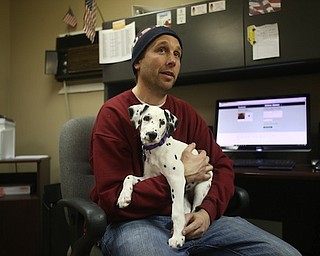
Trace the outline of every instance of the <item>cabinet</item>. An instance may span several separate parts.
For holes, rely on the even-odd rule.
[[[0,184],[32,184],[31,194],[25,195],[6,195],[0,198],[0,249],[1,255],[9,255],[13,256],[18,255],[41,255],[42,235],[42,198],[45,185],[49,184],[50,178],[50,158],[47,156],[30,156],[26,157],[20,157],[9,159],[0,160],[1,167],[8,168],[8,173],[4,170],[0,172]],[[12,167],[15,170],[11,171]]]
[[[305,256],[320,255],[320,222],[319,218],[320,214],[320,203],[319,199],[320,193],[320,172],[316,172],[308,165],[297,165],[292,171],[274,170],[261,170],[253,168],[235,168],[235,184],[246,189],[250,196],[250,202],[249,207],[242,217],[256,219],[279,221],[282,223],[282,238],[295,247]]]
[[[71,80],[91,79],[102,78],[102,67],[99,63],[99,46],[98,48],[99,33],[96,33],[95,39],[92,45],[89,40],[84,33],[80,34],[71,36],[67,35],[63,37],[58,37],[56,40],[57,61],[58,61],[57,73],[56,73],[55,77],[59,82]]]
[[[182,39],[183,45],[183,54],[181,70],[176,85],[194,84],[255,77],[267,77],[288,74],[318,72],[320,64],[320,51],[318,46],[320,42],[318,10],[320,6],[320,1],[314,0],[303,1],[295,0],[281,0],[281,11],[262,15],[249,16],[249,0],[227,0],[225,11],[215,12],[208,12],[202,15],[191,15],[192,7],[196,5],[209,4],[213,1],[205,1],[147,14],[126,18],[126,23],[135,22],[136,30],[140,31],[144,27],[156,24],[158,14],[167,10],[171,13],[172,27]],[[278,23],[280,53],[279,57],[256,60],[253,60],[252,47],[247,39],[247,26],[252,25],[259,26]],[[111,98],[117,94],[134,86],[135,82],[133,73],[129,61],[103,65],[103,81],[105,85],[105,99]],[[186,23],[177,25],[177,10],[182,7],[186,9]],[[103,29],[112,29],[112,21],[103,22]]]

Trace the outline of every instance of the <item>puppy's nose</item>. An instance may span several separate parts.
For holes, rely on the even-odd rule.
[[[157,136],[157,133],[153,132],[149,132],[145,134],[149,137],[149,138],[151,141],[155,140]]]

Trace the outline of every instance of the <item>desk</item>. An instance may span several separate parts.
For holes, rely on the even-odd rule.
[[[304,165],[299,165],[290,171],[281,171],[261,170],[254,168],[235,168],[235,184],[246,189],[250,196],[250,205],[248,210],[244,213],[243,217],[248,218],[277,221],[282,222],[283,230],[283,239],[291,244],[301,251],[303,255],[320,255],[320,172],[313,172],[310,166]]]
[[[3,165],[7,164],[15,167],[16,171],[0,172],[0,182],[3,184],[33,184],[33,189],[31,194],[21,195],[7,195],[1,198],[0,199],[0,254],[13,256],[24,255],[30,255],[35,256],[42,255],[41,251],[42,237],[42,198],[45,185],[49,184],[50,178],[50,158],[47,156],[27,156],[8,159],[0,160],[0,164]],[[32,171],[26,171],[23,169],[27,167],[31,167]]]

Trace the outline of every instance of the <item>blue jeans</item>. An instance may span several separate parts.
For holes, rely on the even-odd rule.
[[[214,256],[229,255],[256,256],[254,255],[264,256],[268,255],[273,256],[297,256],[301,254],[293,247],[277,237],[253,225],[242,218],[238,217],[223,217],[213,222],[205,234],[201,238],[187,241],[182,248],[174,249],[170,248],[167,242],[170,237],[171,223],[171,216],[153,216],[148,218],[144,219],[118,223],[112,223],[107,226],[105,234],[101,241],[101,247],[102,251],[105,256],[176,256],[199,255]]]

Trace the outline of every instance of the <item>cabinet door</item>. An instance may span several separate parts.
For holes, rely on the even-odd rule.
[[[298,0],[281,0],[281,10],[278,12],[269,13],[262,15],[249,16],[249,0],[244,0],[244,33],[246,38],[246,28],[250,25],[261,26],[267,24],[273,24],[277,22],[279,33],[280,57],[267,59],[253,60],[252,51],[252,47],[249,42],[245,39],[246,66],[270,65],[289,64],[298,64],[312,62],[319,62],[320,58],[320,20],[319,15],[320,1],[316,0],[308,0],[304,1]]]
[[[229,0],[225,2],[226,7],[224,11],[210,12],[209,4],[213,1],[209,1],[205,3],[208,7],[208,14],[192,16],[192,9],[197,5],[202,3],[186,6],[186,24],[176,25],[173,27],[180,36],[183,43],[183,54],[180,78],[196,76],[192,82],[198,82],[202,75],[216,73],[222,70],[241,68],[244,66],[243,35],[242,29],[243,24],[242,2],[238,0]],[[173,19],[176,20],[176,12],[173,12]]]
[[[18,196],[16,201],[13,196],[10,197],[13,199],[4,199],[0,201],[0,225],[1,229],[0,240],[0,254],[13,256],[24,255],[32,255],[37,256],[39,255],[40,241],[40,217],[39,200],[35,197],[31,197],[27,199]]]

